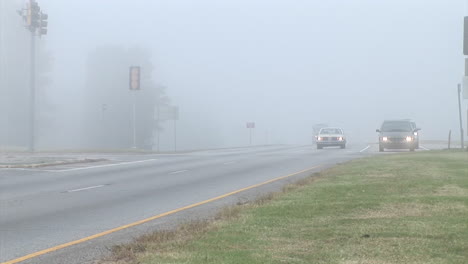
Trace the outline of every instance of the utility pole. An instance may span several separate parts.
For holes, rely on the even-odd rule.
[[[19,13],[23,18],[25,22],[27,29],[31,32],[30,45],[30,84],[29,82],[30,90],[30,128],[29,151],[34,152],[35,150],[35,141],[36,119],[35,115],[36,107],[36,44],[35,37],[37,36],[41,38],[42,36],[47,34],[48,19],[48,15],[42,12],[38,4],[35,0],[29,0],[27,4],[26,9],[20,10]]]
[[[461,96],[461,84],[458,84],[458,96],[459,114],[460,130],[461,144],[461,148],[464,149],[464,134],[462,120]]]

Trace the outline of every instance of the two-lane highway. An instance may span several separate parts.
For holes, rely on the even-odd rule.
[[[0,262],[11,263],[19,263],[26,259],[25,263],[64,263],[49,253],[66,248],[71,251],[74,246],[83,242],[92,243],[95,238],[103,238],[110,247],[113,243],[113,239],[122,230],[136,225],[142,220],[153,220],[156,216],[170,212],[180,212],[182,208],[199,203],[208,203],[214,197],[222,198],[227,194],[237,194],[247,188],[282,177],[286,178],[301,177],[334,164],[374,153],[367,145],[363,144],[346,149],[335,148],[316,150],[314,146],[271,146],[203,151],[173,155],[128,155],[110,156],[111,161],[99,164],[47,167],[40,169],[0,169]],[[74,263],[83,263],[83,259],[90,260],[98,256],[80,252],[87,257],[76,259]]]

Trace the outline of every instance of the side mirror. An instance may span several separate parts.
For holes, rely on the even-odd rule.
[[[414,132],[420,131],[421,129],[422,128],[418,128],[414,129]]]
[[[382,131],[380,129],[376,129],[376,132],[379,133]]]

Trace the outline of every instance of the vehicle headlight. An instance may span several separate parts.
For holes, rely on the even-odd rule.
[[[339,142],[340,141],[343,141],[345,139],[342,137],[338,137]]]
[[[407,135],[406,140],[408,142],[410,142],[414,139],[412,137],[408,136]]]
[[[317,140],[320,141],[322,140],[322,137],[318,137]]]
[[[416,132],[412,133],[416,136],[418,135],[418,132]]]
[[[388,138],[386,137],[382,137],[382,141],[388,141]]]

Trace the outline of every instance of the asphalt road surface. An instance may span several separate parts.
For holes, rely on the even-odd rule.
[[[242,199],[251,199],[267,192],[276,190],[287,183],[338,163],[368,155],[378,154],[377,147],[364,144],[349,145],[347,149],[329,148],[318,150],[313,146],[271,146],[203,151],[182,154],[102,155],[110,161],[98,163],[48,167],[37,169],[0,169],[0,263],[88,263],[106,253],[111,246],[128,240],[137,235],[192,218],[203,217],[221,206],[238,202]],[[261,186],[257,185],[274,179],[278,180]],[[147,223],[137,223],[145,218]]]

